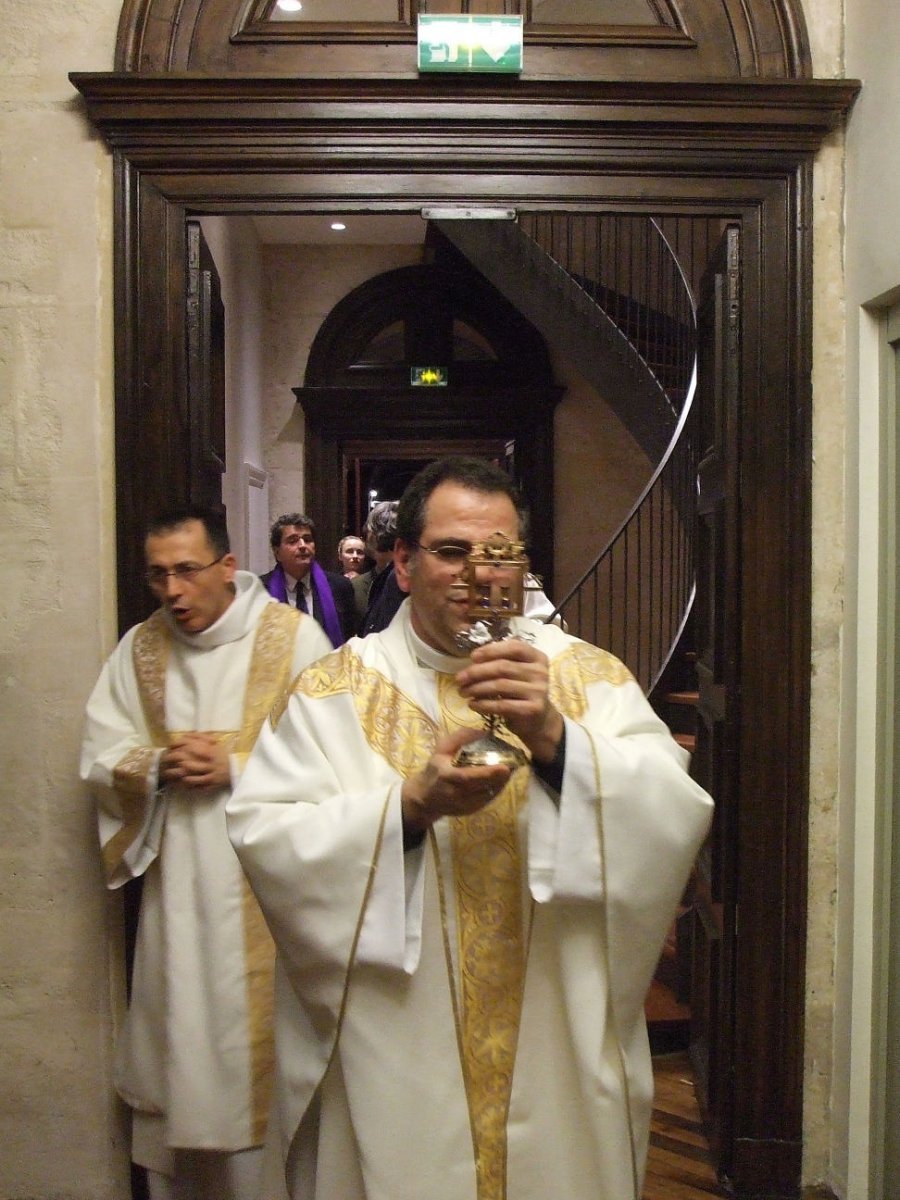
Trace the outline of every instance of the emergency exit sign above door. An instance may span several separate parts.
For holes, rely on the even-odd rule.
[[[418,68],[420,72],[471,72],[520,73],[523,65],[523,16],[455,15],[421,14],[418,19]]]

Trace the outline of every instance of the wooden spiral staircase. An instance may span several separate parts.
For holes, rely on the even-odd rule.
[[[647,480],[635,503],[571,589],[558,603],[557,611],[573,633],[607,649],[625,662],[646,692],[652,694],[684,633],[694,594],[694,526],[697,468],[692,418],[696,376],[696,322],[692,295],[677,261],[655,220],[626,214],[526,214],[517,222],[438,221],[440,232],[525,315],[555,349],[566,356],[616,414],[647,456]]]
[[[696,387],[696,312],[688,282],[659,225],[652,218],[622,214],[525,214],[516,222],[441,221],[438,230],[523,313],[557,351],[564,354],[610,406],[648,457],[647,481],[612,535],[555,610],[572,633],[609,650],[626,663],[682,746],[693,751],[696,697],[690,617],[695,593],[694,530],[697,487],[697,461],[693,403]],[[662,1050],[686,1045],[689,1028],[686,931],[690,928],[688,894],[680,919],[671,928],[647,1002],[652,1041]]]

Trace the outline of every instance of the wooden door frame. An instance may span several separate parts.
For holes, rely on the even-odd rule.
[[[186,466],[168,453],[168,431],[186,394],[183,342],[185,218],[192,213],[403,211],[450,201],[555,210],[623,210],[721,216],[741,223],[744,249],[744,307],[740,449],[741,505],[742,710],[737,905],[741,920],[735,963],[733,1135],[722,1159],[738,1196],[794,1197],[799,1194],[803,1108],[811,535],[811,159],[826,135],[844,119],[858,87],[845,81],[747,79],[722,82],[614,82],[465,80],[465,88],[447,80],[219,78],[109,73],[71,76],[115,155],[116,429],[121,620],[125,626],[144,613],[139,581],[140,527],[149,510],[187,494]]]
[[[564,389],[542,382],[529,386],[493,390],[489,404],[453,389],[423,389],[384,395],[376,412],[367,389],[330,387],[293,388],[305,414],[305,493],[319,498],[324,545],[335,545],[340,535],[340,508],[332,484],[343,477],[343,442],[352,439],[376,440],[393,436],[402,441],[428,438],[435,441],[472,441],[489,438],[515,440],[519,481],[534,513],[551,512],[553,496],[553,411]],[[530,552],[535,571],[552,587],[553,520],[534,520],[530,538]]]

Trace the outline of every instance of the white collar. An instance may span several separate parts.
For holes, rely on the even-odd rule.
[[[185,645],[200,650],[208,649],[238,640],[255,624],[256,610],[261,601],[270,599],[257,577],[248,571],[236,571],[234,577],[235,596],[220,617],[209,628],[193,633],[184,632],[166,609],[167,619],[176,639]]]
[[[448,655],[430,646],[419,637],[414,630],[410,621],[408,631],[412,653],[419,664],[443,674],[456,674],[469,664],[469,657]]]

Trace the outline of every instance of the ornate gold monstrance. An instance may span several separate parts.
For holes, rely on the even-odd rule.
[[[512,540],[498,531],[491,538],[475,544],[467,559],[467,615],[473,624],[456,636],[459,649],[469,651],[488,642],[501,641],[515,636],[511,631],[511,617],[523,614],[524,584],[529,565],[523,543]],[[485,731],[481,737],[463,746],[457,754],[454,763],[460,766],[505,764],[513,770],[529,762],[527,756],[519,749],[500,737],[496,731],[502,727],[502,719],[495,715],[484,717]]]

